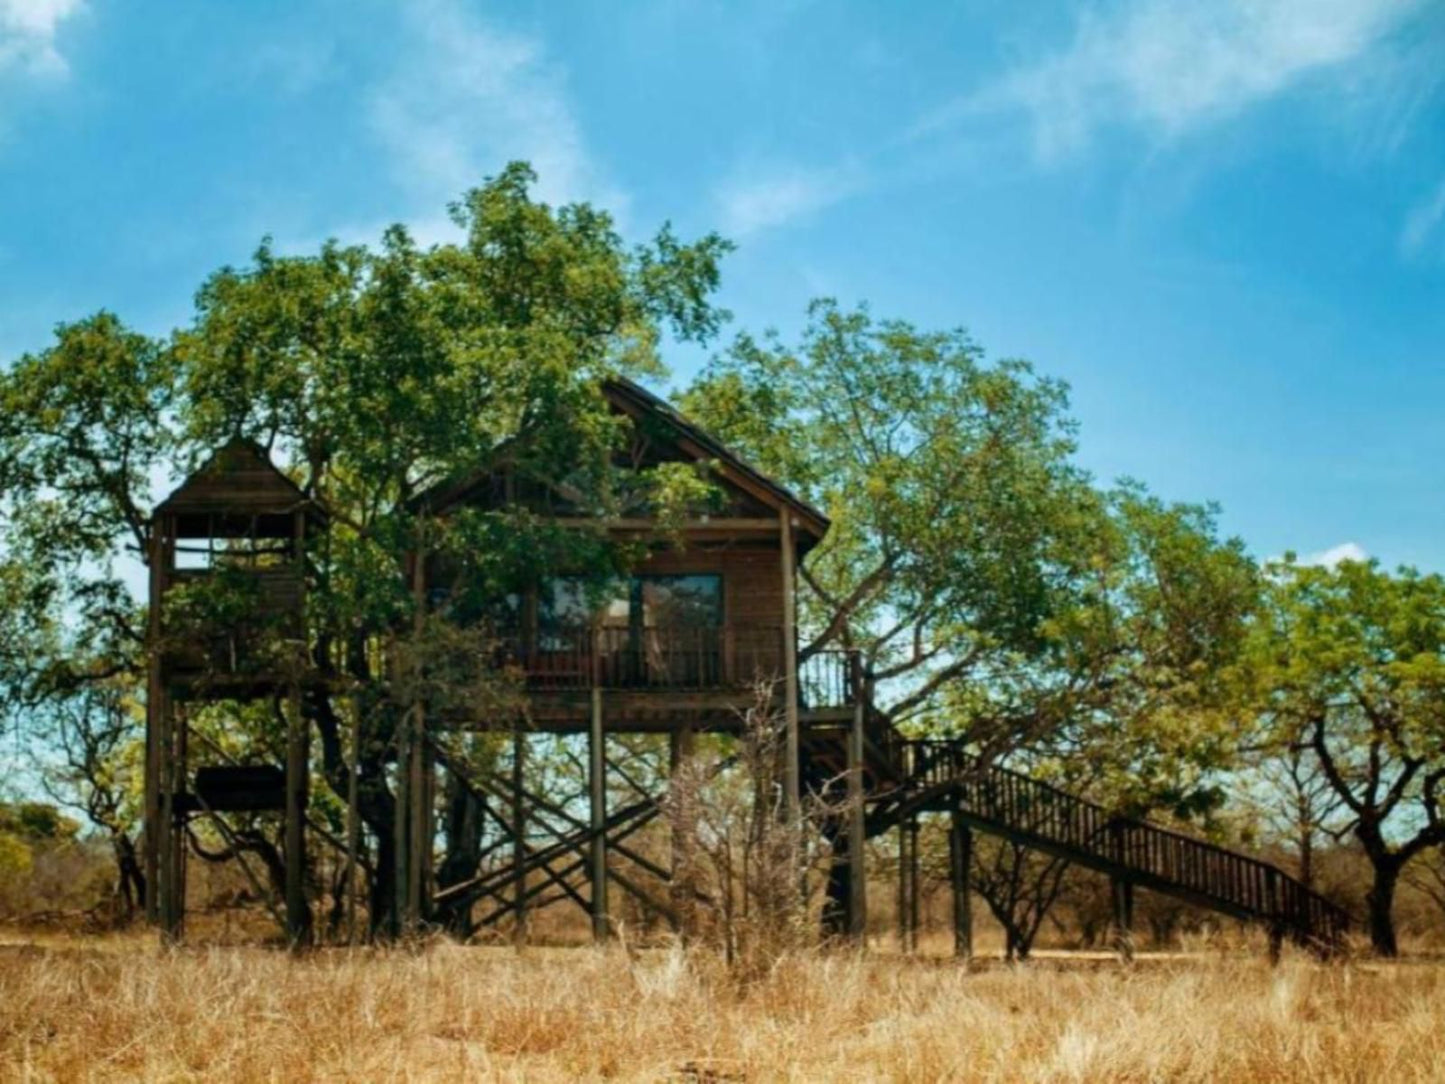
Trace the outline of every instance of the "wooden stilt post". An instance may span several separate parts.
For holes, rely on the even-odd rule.
[[[515,724],[513,740],[511,828],[513,851],[513,942],[519,947],[527,942],[526,847],[527,822],[524,796],[525,784],[524,771],[525,765],[526,741],[520,717]]]
[[[911,934],[910,923],[912,915],[910,877],[913,867],[909,851],[914,837],[910,829],[910,819],[905,819],[898,824],[898,890],[897,913],[898,939],[900,951],[905,954],[911,952]]]
[[[189,718],[184,709],[177,710],[173,707],[174,758],[173,767],[173,801],[175,805],[172,823],[173,913],[174,939],[179,941],[184,938],[187,895],[186,873],[187,861],[186,811],[182,803],[187,793]]]
[[[973,851],[972,830],[958,813],[953,812],[950,835],[950,875],[953,900],[954,948],[955,956],[966,961],[972,957],[972,915],[969,879]]]
[[[791,512],[785,507],[780,514],[781,571],[783,588],[782,626],[784,683],[785,752],[786,760],[784,774],[786,810],[790,832],[796,834],[800,828],[801,802],[798,665],[795,621],[796,617],[796,559]]]
[[[920,917],[919,842],[920,827],[917,813],[909,818],[908,825],[910,838],[909,851],[909,952],[917,952],[919,945]]]
[[[1126,963],[1133,960],[1133,883],[1121,877],[1111,878],[1111,890],[1113,906],[1114,928],[1116,947],[1120,957]]]
[[[149,583],[148,600],[148,638],[144,807],[143,869],[145,880],[145,915],[150,924],[160,924],[162,919],[162,854],[166,830],[161,798],[168,761],[165,749],[169,700],[165,683],[161,616],[173,551],[171,541],[171,520],[169,516],[159,516],[153,521],[148,542]]]
[[[690,725],[684,724],[669,734],[669,769],[671,829],[670,893],[672,906],[677,918],[677,933],[686,941],[693,933],[693,876],[695,847],[694,796],[692,791],[696,784],[689,769],[695,748],[695,733]]]
[[[156,827],[158,917],[162,944],[175,944],[180,938],[180,917],[177,902],[178,887],[176,881],[178,838],[177,827],[178,811],[175,799],[177,788],[177,767],[174,707],[169,697],[163,693],[160,700],[157,758],[157,808]]]
[[[412,559],[413,627],[411,674],[414,685],[412,701],[400,724],[398,735],[397,784],[395,837],[396,863],[395,901],[397,934],[408,937],[416,932],[419,921],[419,831],[415,823],[418,817],[420,774],[417,763],[424,734],[422,684],[424,673],[420,655],[425,624],[426,596],[425,564],[426,554],[425,521],[419,521],[417,528],[417,543]]]
[[[285,776],[285,914],[288,940],[294,948],[305,944],[310,930],[310,914],[305,889],[306,864],[305,841],[305,822],[309,777],[309,752],[308,729],[301,710],[299,687],[293,685],[288,696],[287,725],[287,752]]]
[[[607,889],[607,845],[605,833],[606,817],[606,769],[602,690],[594,685],[592,690],[589,735],[589,773],[591,845],[590,859],[593,935],[597,942],[605,941],[610,934]]]
[[[360,832],[358,791],[360,771],[361,731],[361,717],[360,698],[354,695],[351,699],[352,718],[350,739],[351,745],[351,758],[348,775],[346,824],[347,842],[346,909],[347,937],[348,944],[355,945],[357,937],[357,875],[359,864]]]
[[[1267,909],[1271,917],[1268,932],[1269,944],[1268,951],[1271,964],[1276,965],[1281,961],[1284,935],[1285,930],[1282,913],[1279,886],[1279,871],[1272,866],[1267,870],[1265,887]]]
[[[408,824],[409,801],[408,797],[409,773],[411,710],[402,713],[397,732],[397,765],[395,777],[393,840],[394,847],[393,910],[392,931],[394,936],[400,937],[408,933],[406,910],[409,829]]]
[[[407,919],[410,930],[417,933],[425,919],[424,904],[424,885],[429,852],[432,846],[431,795],[427,770],[429,760],[425,728],[425,705],[419,702],[416,707],[410,754],[408,795],[409,801],[408,825],[409,829],[407,884]]]
[[[860,945],[866,944],[867,914],[866,889],[866,816],[864,782],[865,728],[867,705],[863,686],[861,658],[855,653],[851,658],[855,704],[847,743],[848,833],[849,888],[848,907],[848,934]]]
[[[157,924],[160,916],[159,865],[161,822],[160,799],[162,707],[161,702],[163,695],[157,673],[158,662],[152,661],[146,708],[146,735],[142,856],[145,887],[144,911],[147,922]]]

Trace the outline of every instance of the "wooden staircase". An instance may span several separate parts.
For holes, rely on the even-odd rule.
[[[877,835],[925,811],[958,813],[971,827],[1095,870],[1116,879],[1268,928],[1273,939],[1286,937],[1325,953],[1338,949],[1350,924],[1348,913],[1270,863],[1140,820],[1117,816],[1104,807],[1007,768],[982,762],[956,741],[897,741],[888,750],[897,781],[889,790],[872,794],[866,821],[868,836]]]

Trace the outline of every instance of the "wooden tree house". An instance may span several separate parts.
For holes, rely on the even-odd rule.
[[[704,465],[720,496],[710,510],[663,530],[646,507],[602,520],[586,515],[561,487],[536,485],[504,463],[424,494],[417,506],[423,516],[444,517],[465,506],[522,505],[564,527],[605,532],[616,541],[638,544],[645,556],[600,599],[585,599],[582,586],[564,575],[528,585],[514,597],[501,627],[505,660],[522,672],[525,688],[524,727],[515,718],[428,716],[431,727],[514,731],[514,766],[519,774],[530,734],[586,734],[590,816],[576,831],[587,839],[587,873],[594,934],[601,938],[609,932],[607,881],[625,882],[609,864],[608,737],[624,733],[667,733],[673,766],[689,754],[698,731],[737,732],[761,685],[770,689],[786,736],[785,787],[788,812],[796,818],[810,765],[838,774],[851,769],[861,789],[864,717],[861,674],[850,652],[826,649],[800,660],[796,621],[798,564],[829,530],[827,516],[752,468],[657,397],[632,382],[614,379],[602,387],[609,404],[630,426],[631,442],[624,459],[633,466],[675,462]],[[532,797],[510,784],[516,864],[512,907],[518,929],[525,926],[525,826]],[[424,921],[426,857],[408,859],[407,922]],[[422,561],[421,593],[444,573],[434,562]],[[856,804],[857,857],[862,863],[862,797]],[[408,775],[421,780],[431,769],[420,765]],[[861,893],[862,875],[851,879]],[[861,902],[854,908],[861,929]]]

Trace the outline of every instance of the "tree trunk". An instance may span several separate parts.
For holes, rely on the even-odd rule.
[[[445,888],[476,875],[481,861],[483,822],[483,812],[480,799],[448,768],[446,788],[447,793],[445,834],[447,841],[447,853],[437,872],[438,887]],[[464,940],[473,933],[472,903],[464,898],[444,904],[439,908],[438,919],[452,935]]]
[[[1017,962],[1025,962],[1029,959],[1032,948],[1032,943],[1037,932],[1037,927],[1032,931],[1027,932],[1022,929],[1017,930],[1014,935],[1014,951]]]
[[[1005,922],[1004,926],[1006,938],[1005,943],[1005,960],[1010,963],[1021,959],[1020,952],[1020,937],[1018,929],[1010,922]]]
[[[118,871],[117,890],[124,907],[124,918],[128,923],[134,916],[135,909],[145,898],[145,878],[134,841],[125,832],[117,832],[112,837],[113,849]]]
[[[1399,954],[1393,917],[1393,906],[1401,866],[1391,858],[1383,860],[1375,859],[1373,883],[1366,897],[1372,947],[1377,954],[1384,957],[1394,957]]]
[[[370,929],[373,938],[396,928],[395,903],[396,850],[394,825],[397,812],[395,798],[388,788],[386,778],[386,749],[397,728],[394,713],[378,712],[363,719],[363,749],[359,757],[357,794],[359,818],[372,833],[376,842],[375,868],[368,889]],[[322,776],[333,793],[344,802],[348,791],[350,766],[343,753],[340,722],[328,693],[312,692],[302,701],[306,716],[315,725],[322,747]]]

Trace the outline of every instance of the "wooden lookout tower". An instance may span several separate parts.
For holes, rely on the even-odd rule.
[[[195,817],[209,818],[224,837],[230,832],[218,813],[276,811],[285,817],[286,929],[293,942],[305,938],[310,924],[304,890],[304,827],[307,796],[308,737],[299,698],[309,672],[305,617],[308,546],[325,528],[325,514],[251,442],[237,437],[218,450],[154,511],[149,542],[149,658],[145,792],[145,855],[148,914],[168,940],[180,938],[185,910],[186,822]],[[288,723],[284,763],[240,765],[218,761],[220,750],[192,748],[188,713],[209,702],[267,700],[284,706]]]

